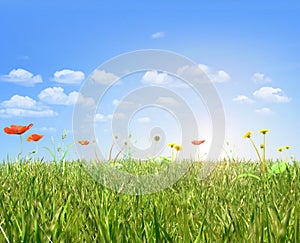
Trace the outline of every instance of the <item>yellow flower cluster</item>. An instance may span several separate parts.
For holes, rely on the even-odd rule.
[[[286,146],[284,147],[280,147],[276,150],[279,152],[281,152],[285,149],[284,148],[287,150],[288,150],[292,147],[290,146]]]
[[[182,150],[182,146],[176,143],[168,143],[167,146],[171,147],[171,148],[176,150],[177,151],[181,151]]]

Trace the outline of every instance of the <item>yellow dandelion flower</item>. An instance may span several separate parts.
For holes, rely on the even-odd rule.
[[[291,146],[285,146],[285,150],[286,148],[287,150],[291,148]]]
[[[174,143],[169,143],[166,145],[172,148],[177,144],[173,142]]]
[[[250,138],[252,133],[253,132],[249,131],[245,133],[243,137],[246,138]]]
[[[174,148],[176,151],[181,151],[182,150],[182,146],[178,144],[176,144],[175,143]]]
[[[281,148],[280,146],[277,150],[278,152],[282,152],[283,150],[282,146]]]
[[[268,131],[269,133],[269,129],[263,129],[258,132],[262,133],[264,136]]]

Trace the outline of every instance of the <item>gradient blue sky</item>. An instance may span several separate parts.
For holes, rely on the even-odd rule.
[[[132,1],[62,1],[12,0],[0,2],[0,31],[1,35],[0,50],[0,127],[4,128],[12,124],[26,125],[34,122],[34,127],[25,134],[40,133],[45,135],[39,146],[50,146],[52,135],[59,141],[64,128],[68,131],[67,144],[72,142],[72,115],[74,102],[84,80],[101,64],[107,60],[123,53],[143,49],[161,49],[179,53],[199,64],[215,84],[223,103],[226,117],[226,138],[235,154],[241,158],[255,158],[255,154],[249,142],[242,138],[243,134],[249,130],[253,131],[253,138],[259,145],[263,139],[257,130],[269,127],[268,142],[268,157],[279,157],[276,148],[286,145],[292,146],[290,153],[299,159],[300,155],[300,117],[298,112],[300,104],[299,91],[300,63],[300,1]],[[7,155],[16,156],[19,148],[18,137],[5,134],[2,129],[0,136],[1,145],[0,159],[5,159]],[[208,140],[205,150],[209,149],[209,133],[205,127],[200,139]],[[144,111],[136,120],[144,124],[150,121]],[[97,118],[102,121],[110,119],[101,116],[110,114],[112,110],[104,110]],[[33,150],[36,145],[29,143],[24,143],[25,152]],[[47,155],[46,151],[40,148],[40,156]],[[194,104],[193,110],[198,110],[199,104]],[[69,155],[75,157],[75,150]],[[113,103],[113,99],[106,102]]]

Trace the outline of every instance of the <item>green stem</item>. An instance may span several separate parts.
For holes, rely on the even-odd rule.
[[[108,162],[109,160],[110,162],[112,158],[112,154],[113,148],[115,143],[113,142],[110,149],[109,154]]]
[[[261,166],[262,168],[262,175],[265,175],[266,159],[266,136],[264,133],[264,143],[263,154],[263,158]]]
[[[260,162],[262,162],[262,160],[259,152],[251,137],[249,138],[256,152]]]
[[[155,156],[156,150],[156,146],[157,142],[155,141],[154,143],[153,156]],[[152,157],[152,156],[151,155],[151,157]]]
[[[18,161],[23,151],[22,140],[22,136],[20,133],[19,137],[20,135],[20,151],[18,155]]]

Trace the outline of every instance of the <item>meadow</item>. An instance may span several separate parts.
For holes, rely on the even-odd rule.
[[[146,195],[127,195],[109,190],[96,181],[83,167],[80,161],[66,161],[64,173],[55,163],[36,161],[19,161],[13,163],[3,162],[0,166],[0,242],[7,242],[299,242],[300,236],[300,177],[299,162],[294,161],[288,165],[284,172],[272,175],[266,180],[260,179],[250,176],[239,176],[245,174],[261,175],[261,163],[240,161],[228,161],[220,162],[207,178],[201,179],[199,175],[202,163],[194,163],[188,172],[174,185],[163,191]],[[148,172],[150,166],[145,163],[122,160],[123,168],[129,167],[135,170]],[[266,161],[266,167],[270,169],[272,161]]]

